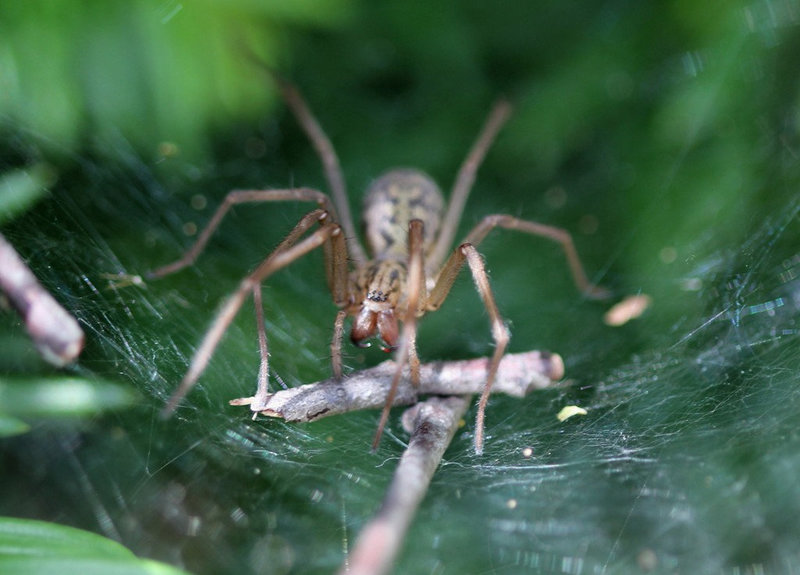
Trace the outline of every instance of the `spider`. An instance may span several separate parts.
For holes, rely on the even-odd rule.
[[[330,346],[333,376],[342,378],[342,343],[346,318],[353,317],[349,339],[357,346],[366,347],[369,339],[378,336],[385,351],[395,351],[396,367],[393,382],[373,442],[374,450],[380,441],[399,382],[407,367],[412,383],[418,383],[420,364],[416,346],[417,320],[425,314],[441,307],[462,267],[466,262],[489,318],[495,346],[478,406],[474,435],[474,450],[482,454],[486,406],[498,366],[511,335],[499,312],[478,245],[496,226],[554,240],[562,246],[577,288],[591,298],[605,297],[608,292],[589,283],[568,231],[502,214],[486,215],[453,251],[451,246],[478,169],[498,133],[511,114],[510,102],[500,98],[494,105],[458,173],[447,205],[436,183],[422,171],[406,168],[388,170],[371,184],[365,196],[363,218],[367,250],[359,243],[349,208],[343,174],[334,148],[295,85],[273,75],[282,97],[318,154],[332,197],[310,188],[251,190],[231,190],[195,242],[181,258],[148,274],[157,279],[193,264],[230,208],[243,203],[290,201],[317,203],[317,207],[304,216],[264,261],[243,279],[218,312],[192,359],[186,375],[165,406],[162,414],[169,415],[197,382],[225,332],[251,292],[255,302],[261,360],[256,394],[250,407],[255,416],[266,408],[270,395],[268,389],[268,349],[261,294],[261,283],[274,273],[313,250],[322,247],[328,286],[338,310]]]

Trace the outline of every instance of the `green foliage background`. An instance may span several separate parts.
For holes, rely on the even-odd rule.
[[[258,363],[254,321],[245,309],[182,411],[166,423],[156,413],[175,385],[219,302],[304,213],[301,206],[263,206],[237,210],[195,268],[148,285],[123,287],[105,274],[139,274],[178,257],[230,188],[325,186],[317,157],[265,78],[245,56],[245,45],[298,84],[338,149],[356,211],[368,182],[389,166],[419,166],[447,189],[494,98],[503,93],[515,103],[515,113],[482,167],[462,224],[463,233],[488,212],[508,213],[570,229],[591,276],[622,295],[644,291],[655,301],[645,318],[616,330],[602,324],[603,307],[576,294],[557,248],[543,241],[497,231],[482,246],[502,312],[512,327],[512,352],[544,347],[563,354],[572,385],[519,400],[496,398],[489,409],[487,453],[479,458],[470,453],[471,423],[457,436],[411,531],[397,572],[486,573],[679,572],[798,572],[799,453],[796,426],[798,72],[796,63],[799,5],[794,0],[750,2],[500,2],[307,0],[40,2],[0,4],[0,201],[4,234],[87,331],[87,351],[69,375],[93,385],[120,385],[141,396],[133,406],[71,415],[13,411],[21,403],[0,392],[0,432],[7,418],[17,435],[0,440],[0,514],[79,526],[118,540],[136,553],[198,573],[307,573],[335,571],[360,528],[376,509],[405,439],[396,422],[376,456],[368,452],[376,414],[354,414],[306,427],[250,419],[225,401],[251,393]],[[327,376],[327,344],[334,315],[316,253],[272,279],[265,293],[274,370],[291,386]],[[426,359],[474,357],[492,350],[485,316],[468,278],[463,278],[442,310],[422,321],[420,347]],[[1,315],[0,376],[32,386],[54,375],[32,352],[17,317]],[[588,416],[559,425],[554,413],[571,402],[588,408]],[[349,350],[348,364],[353,370],[383,360],[380,353]]]

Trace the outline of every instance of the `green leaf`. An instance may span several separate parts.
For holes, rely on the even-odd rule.
[[[93,533],[52,523],[32,520],[0,517],[0,575],[29,575],[50,573],[90,575],[94,574],[121,575],[177,575],[185,572],[170,566],[152,561],[139,559],[128,549],[116,542]]]
[[[276,21],[329,28],[340,26],[351,18],[351,0],[335,0],[203,2],[199,5],[116,0],[98,3],[92,10],[76,10],[69,2],[0,3],[0,117],[10,125],[37,135],[43,147],[58,155],[85,142],[84,133],[89,125],[101,152],[115,147],[112,143],[120,138],[153,151],[162,139],[177,145],[182,157],[203,157],[209,144],[206,130],[227,120],[253,121],[273,97],[262,77],[247,70],[239,39],[254,36],[261,50],[276,60],[285,50]]]
[[[0,377],[0,404],[5,412],[17,416],[35,417],[48,416],[84,416],[110,409],[116,409],[129,406],[136,402],[136,395],[129,389],[117,384],[101,380],[91,380],[75,377],[43,377],[20,378]]]
[[[0,224],[4,223],[13,219],[35,204],[38,200],[46,194],[48,186],[53,183],[54,177],[52,169],[45,164],[38,164],[29,168],[9,171],[0,176]]]
[[[30,428],[26,423],[16,418],[0,414],[0,437],[6,437],[26,433]]]

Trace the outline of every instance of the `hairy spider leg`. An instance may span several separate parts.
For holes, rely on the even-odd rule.
[[[541,236],[559,242],[563,248],[577,288],[589,297],[598,298],[608,297],[608,291],[589,283],[569,233],[561,229],[505,215],[491,215],[484,218],[467,236],[465,242],[454,251],[443,267],[428,298],[426,311],[433,311],[439,308],[448,295],[457,276],[465,261],[470,269],[475,285],[489,316],[495,348],[487,374],[485,386],[480,398],[477,411],[474,444],[476,453],[482,453],[485,422],[485,411],[498,366],[510,338],[510,334],[497,308],[484,263],[476,248],[491,230],[497,227],[520,231],[537,236]]]
[[[364,264],[368,258],[357,236],[347,195],[345,181],[338,157],[332,144],[300,92],[295,85],[283,78],[268,66],[256,59],[261,69],[265,71],[277,85],[282,97],[315,150],[320,160],[338,216],[338,220],[345,233],[347,245],[347,254],[356,269]],[[350,312],[345,309],[339,309],[334,324],[334,331],[330,347],[332,370],[335,379],[342,379],[342,341],[345,330],[344,323]]]
[[[426,311],[435,311],[440,307],[448,295],[461,268],[466,260],[473,277],[474,283],[489,316],[495,347],[487,373],[485,385],[479,402],[474,440],[474,447],[477,454],[482,454],[483,442],[485,410],[498,367],[510,338],[510,333],[498,310],[483,261],[475,246],[465,242],[454,250],[444,265],[428,298]]]
[[[237,204],[288,201],[317,202],[320,208],[305,215],[295,227],[273,251],[271,255],[275,255],[294,245],[297,241],[316,221],[320,221],[321,214],[326,214],[323,219],[335,224],[336,213],[329,197],[317,190],[306,188],[291,189],[259,190],[235,190],[228,193],[192,246],[177,260],[148,273],[147,277],[157,279],[181,270],[194,263],[205,248],[209,240],[231,208]],[[323,244],[325,250],[326,276],[335,304],[341,307],[347,298],[346,289],[346,281],[332,279],[343,274],[336,272],[344,266],[346,276],[347,255],[343,240],[339,238]],[[256,302],[256,317],[259,339],[260,365],[255,406],[259,406],[266,401],[268,374],[268,345],[261,304],[260,283],[256,282],[253,288],[254,302]],[[333,358],[334,370],[337,364],[341,366],[341,356]],[[169,414],[175,406],[168,410],[164,409],[164,413]]]
[[[347,254],[345,241],[341,234],[336,234],[323,244],[327,283],[335,304],[342,307],[348,299],[347,288]],[[269,353],[261,290],[261,282],[256,282],[253,288],[253,293],[259,342],[260,362],[257,391],[251,404],[254,420],[260,411],[266,408],[269,395],[268,387],[269,371],[268,367]],[[273,255],[289,248],[312,226],[315,220],[323,221],[317,210],[306,215],[273,251]],[[336,327],[340,321],[338,316],[347,312],[341,308],[335,323],[334,336],[331,346],[339,349],[338,355],[333,355],[332,360],[335,374],[337,365],[341,373],[341,337]]]
[[[347,288],[346,245],[343,240],[340,226],[330,220],[330,216],[325,210],[317,209],[304,216],[284,241],[252,272],[243,279],[237,289],[226,301],[215,317],[191,361],[189,369],[177,389],[172,395],[162,411],[162,416],[167,417],[172,413],[177,405],[196,383],[214,352],[222,337],[249,294],[259,284],[271,275],[309,252],[330,242],[333,246],[330,251],[337,252],[336,265],[326,265],[327,269],[332,270],[334,277],[329,278],[329,284],[335,286],[333,292],[336,304],[342,306],[346,298]],[[251,409],[255,411],[263,410],[267,394],[265,382],[259,381],[259,388]],[[298,243],[292,243],[315,223],[320,221],[321,227]],[[263,365],[261,372],[268,372],[267,366]],[[266,363],[267,357],[262,355],[262,362]]]
[[[228,193],[192,246],[177,260],[147,273],[147,277],[151,279],[158,279],[181,270],[194,263],[205,248],[210,238],[220,225],[224,217],[233,206],[244,203],[262,203],[280,201],[293,201],[316,202],[320,208],[330,214],[334,221],[338,221],[336,212],[328,196],[316,190],[307,188],[295,189],[249,190],[235,190]],[[292,232],[283,242],[295,243],[296,239],[292,239]]]
[[[451,248],[460,222],[465,204],[470,193],[478,170],[498,133],[509,117],[512,109],[511,105],[506,99],[499,99],[494,104],[478,136],[468,154],[460,167],[448,201],[448,206],[433,249],[429,255],[427,262],[428,270],[438,270]]]
[[[349,253],[356,266],[363,264],[368,259],[364,250],[358,240],[347,196],[345,181],[337,155],[333,146],[299,91],[293,84],[282,78],[266,66],[266,70],[277,84],[283,98],[319,156],[330,191],[339,216],[339,221],[346,235]]]
[[[253,403],[266,404],[269,394],[268,388],[269,370],[269,361],[268,340],[266,330],[266,325],[263,307],[262,292],[262,288],[261,283],[257,282],[253,288],[253,300],[255,308],[260,359],[260,363],[257,382],[257,389],[253,399]],[[256,419],[258,412],[253,410],[253,419]]]
[[[561,245],[572,275],[573,280],[579,291],[587,297],[594,299],[604,299],[610,297],[611,293],[607,289],[590,283],[579,258],[571,235],[567,230],[503,214],[492,214],[484,217],[472,230],[463,241],[478,246],[490,231],[496,227],[523,232],[531,235],[543,237],[555,241]]]
[[[342,368],[342,342],[345,330],[344,325],[345,320],[348,315],[348,309],[340,309],[338,312],[334,322],[334,331],[330,347],[333,377],[337,380],[341,380],[343,375]]]

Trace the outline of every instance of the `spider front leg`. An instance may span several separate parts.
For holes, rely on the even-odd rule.
[[[469,266],[477,290],[482,300],[490,319],[492,335],[495,342],[495,350],[491,359],[486,378],[486,382],[478,404],[474,442],[476,454],[482,454],[484,429],[485,411],[498,368],[510,338],[510,333],[504,322],[498,310],[483,261],[475,246],[469,243],[464,243],[457,248],[445,263],[433,289],[431,290],[427,304],[427,311],[433,311],[439,308],[448,295],[457,276],[465,261]]]
[[[335,304],[340,307],[344,306],[347,298],[347,250],[343,234],[337,233],[323,244],[325,255],[326,277]],[[256,282],[253,287],[253,295],[256,314],[260,356],[261,360],[258,379],[257,391],[251,404],[254,419],[259,412],[265,410],[269,397],[268,385],[269,373],[268,363],[269,359],[268,345],[261,293],[261,282]],[[341,362],[341,341],[346,310],[340,308],[335,321],[334,334],[331,346],[332,358],[332,369],[335,377],[340,380],[342,372]],[[313,212],[304,217],[274,251],[273,255],[292,246],[313,221]]]
[[[342,380],[342,343],[344,332],[344,322],[348,314],[347,309],[340,309],[336,317],[334,324],[334,331],[330,346],[332,366],[332,370],[335,380]]]
[[[477,289],[489,315],[496,347],[488,370],[485,388],[479,401],[475,434],[475,449],[478,454],[482,453],[483,442],[485,411],[498,366],[510,338],[510,334],[498,311],[482,258],[475,248],[495,226],[520,231],[533,235],[545,237],[560,243],[563,249],[575,283],[579,290],[589,297],[598,299],[607,298],[611,294],[605,289],[589,282],[576,250],[570,234],[565,230],[506,215],[491,215],[484,218],[468,235],[465,242],[455,250],[443,267],[431,292],[427,304],[427,311],[433,311],[439,308],[449,293],[465,260],[471,271]]]
[[[396,366],[394,375],[381,416],[372,445],[372,451],[376,450],[379,443],[389,415],[404,368],[407,361],[410,368],[412,382],[414,386],[418,386],[420,364],[416,348],[417,318],[423,313],[426,299],[425,277],[423,255],[423,222],[416,219],[409,222],[408,241],[408,266],[406,311],[403,321],[403,329],[401,333],[400,342],[395,355]]]
[[[162,411],[162,416],[169,416],[183,397],[188,393],[195,384],[207,365],[222,337],[241,307],[246,297],[262,282],[273,273],[281,269],[314,249],[327,244],[332,246],[329,251],[336,254],[335,264],[325,265],[330,272],[329,280],[336,305],[344,305],[347,288],[346,248],[339,225],[331,221],[328,212],[320,209],[311,212],[301,219],[283,242],[251,273],[242,280],[237,290],[230,296],[216,316],[191,361],[189,369],[177,389],[170,398]],[[260,377],[258,390],[251,407],[254,412],[263,410],[268,396],[266,385],[266,377]],[[262,366],[260,372],[263,375],[268,373],[266,350],[266,337],[264,337],[262,349]],[[321,227],[298,243],[293,243],[316,222],[321,222]]]

